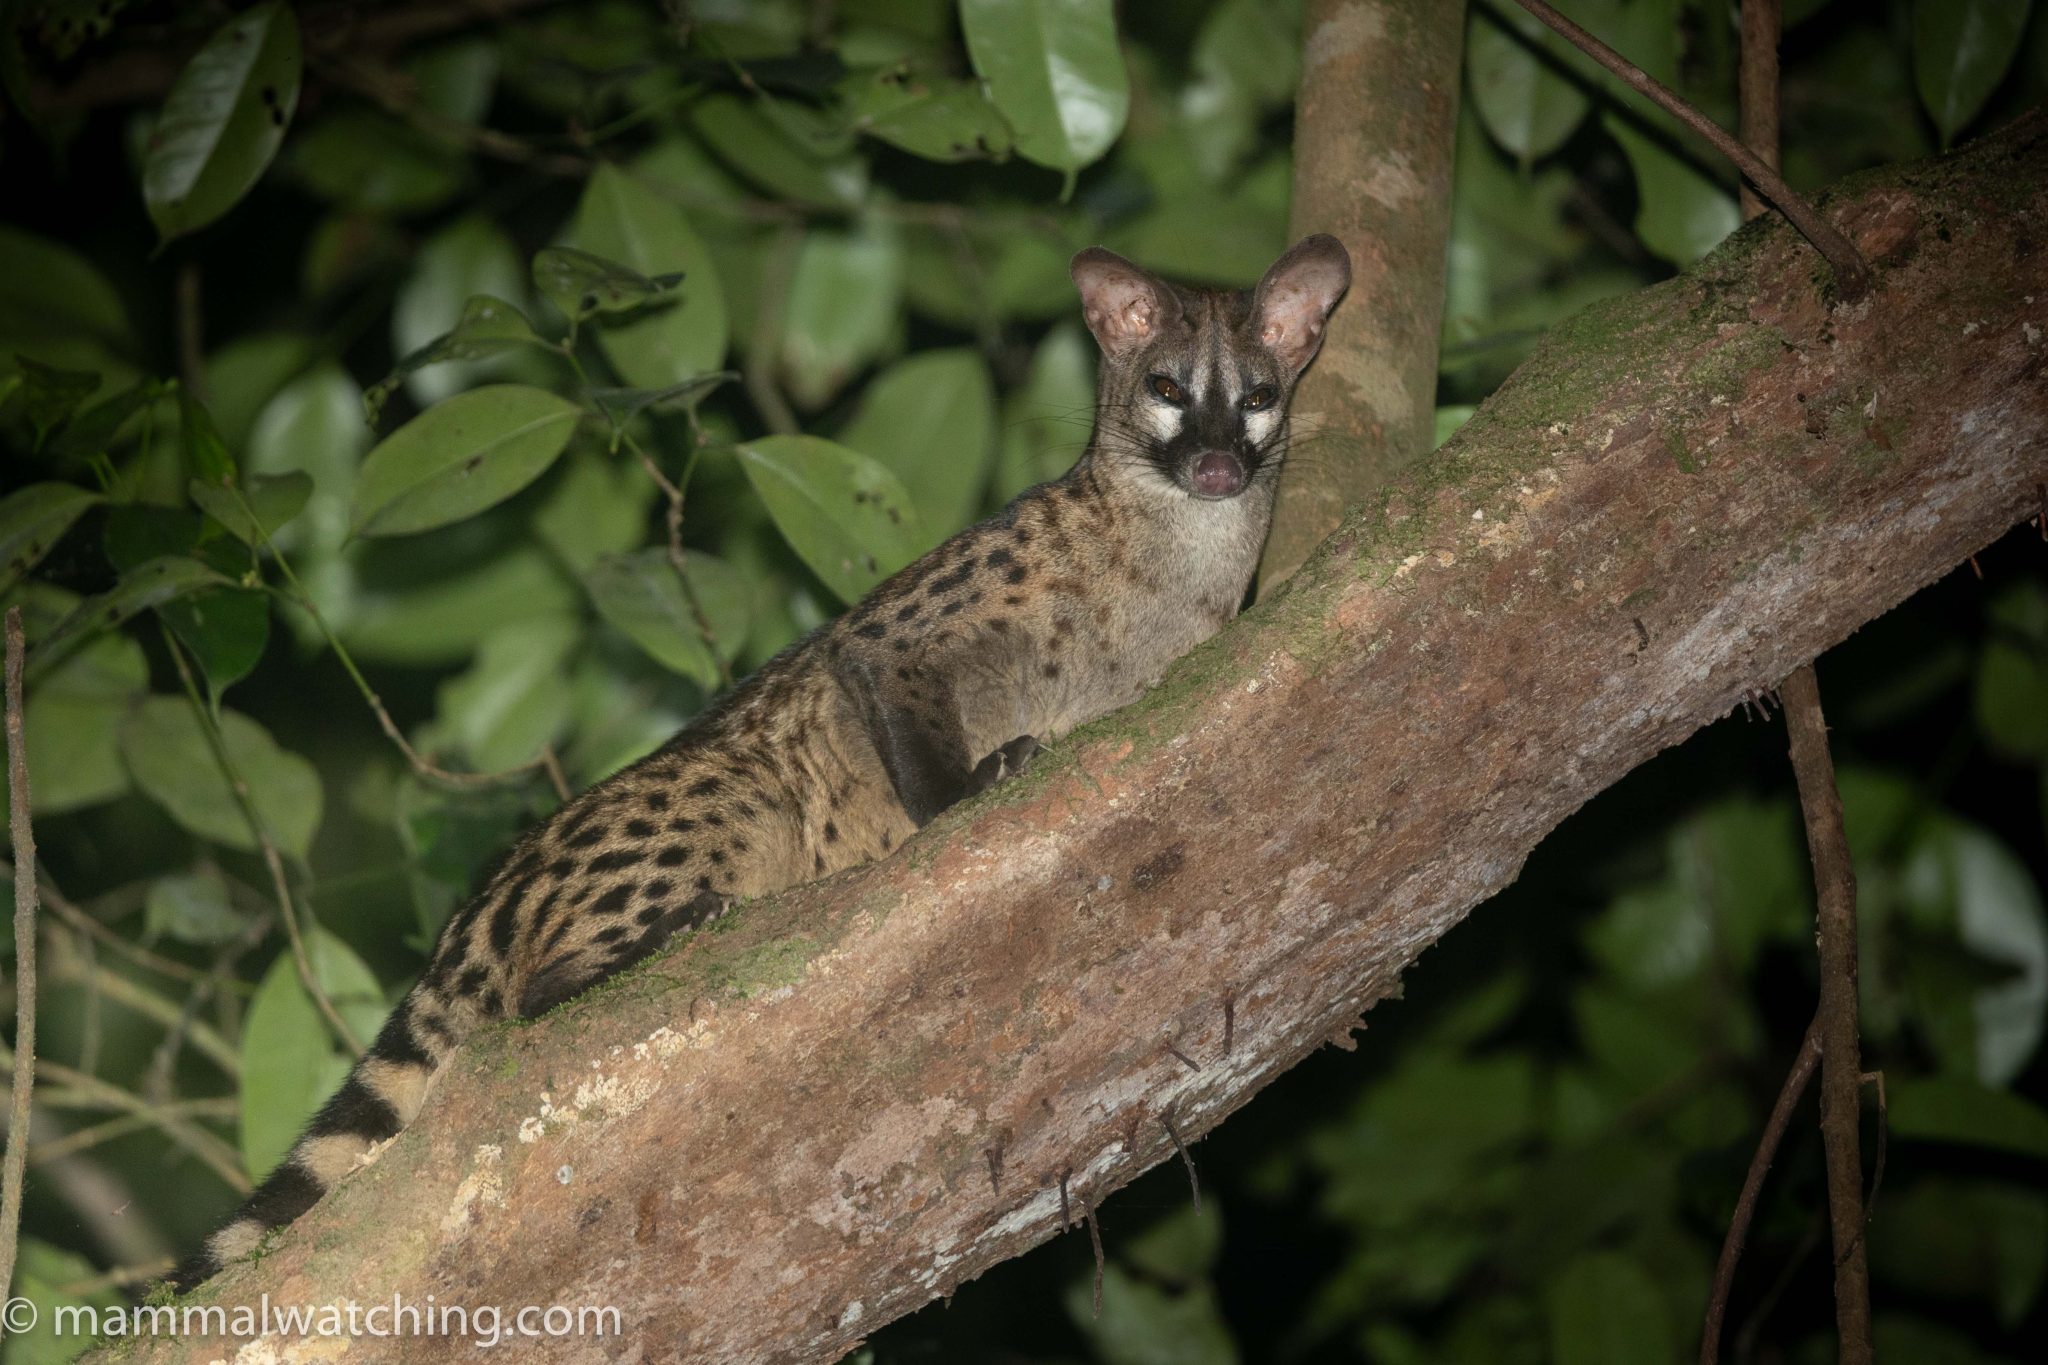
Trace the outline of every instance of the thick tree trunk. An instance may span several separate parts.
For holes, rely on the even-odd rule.
[[[1044,754],[1025,777],[946,817],[892,859],[746,908],[654,965],[534,1026],[488,1033],[462,1052],[416,1125],[255,1262],[220,1277],[195,1304],[361,1304],[614,1305],[645,1360],[829,1361],[876,1327],[1060,1231],[1062,1178],[1076,1214],[1173,1151],[1162,1118],[1193,1138],[1325,1040],[1342,1040],[1423,949],[1513,876],[1536,841],[1590,796],[1947,571],[2048,499],[2048,125],[2038,118],[1957,158],[1869,176],[1832,206],[1883,282],[1870,300],[1831,314],[1815,288],[1825,269],[1782,224],[1756,222],[1690,275],[1567,323],[1454,440],[1375,508],[1355,515],[1282,593],[1179,666],[1149,698]],[[611,1359],[617,1343],[512,1339],[494,1359],[564,1361]],[[404,1360],[468,1358],[462,1342],[411,1339]],[[211,1359],[220,1350],[184,1342],[135,1352],[136,1359]],[[396,1359],[392,1341],[359,1340],[346,1359]]]
[[[1298,458],[1283,477],[1275,524],[1260,565],[1262,596],[1289,577],[1353,507],[1431,449],[1466,7],[1462,0],[1309,0],[1304,15],[1303,68],[1296,113],[1292,233],[1329,232],[1341,238],[1353,258],[1353,282],[1348,301],[1333,318],[1322,359],[1304,377],[1292,404]]]

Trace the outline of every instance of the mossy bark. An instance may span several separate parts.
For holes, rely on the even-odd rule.
[[[1450,189],[1466,8],[1462,0],[1309,0],[1304,15],[1303,72],[1297,101],[1292,232],[1329,232],[1343,240],[1353,259],[1353,283],[1347,300],[1335,314],[1320,357],[1304,377],[1292,404],[1295,455],[1282,480],[1274,525],[1260,568],[1262,595],[1284,582],[1353,507],[1431,447],[1451,201]]]
[[[495,1030],[463,1049],[413,1127],[253,1262],[201,1289],[198,1304],[386,1302],[616,1306],[642,1359],[831,1361],[875,1328],[1060,1231],[1060,1178],[1077,1205],[1101,1200],[1174,1150],[1160,1116],[1194,1137],[1397,988],[1401,971],[1477,903],[1512,879],[1535,842],[1592,795],[1946,572],[2048,499],[2048,126],[2039,118],[1954,158],[1863,178],[1830,209],[1876,267],[1882,287],[1855,307],[1831,310],[1815,290],[1812,252],[1781,224],[1756,223],[1688,276],[1603,307],[1560,330],[1454,440],[1349,520],[1280,594],[1183,662],[1152,696],[1041,755],[1033,772],[944,817],[894,858],[745,908],[641,971],[530,1026]],[[466,1343],[441,1338],[323,1343],[321,1359],[469,1359]],[[493,1354],[510,1362],[612,1358],[604,1342],[509,1338]],[[185,1340],[130,1349],[135,1360],[212,1360],[222,1343]]]

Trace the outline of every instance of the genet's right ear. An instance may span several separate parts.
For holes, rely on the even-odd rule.
[[[1081,297],[1085,322],[1106,355],[1113,355],[1145,341],[1180,319],[1180,303],[1173,290],[1124,258],[1101,247],[1090,247],[1075,255],[1069,270]]]

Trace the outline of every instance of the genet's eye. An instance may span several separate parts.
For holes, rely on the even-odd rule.
[[[1277,397],[1273,387],[1269,385],[1260,385],[1245,396],[1241,401],[1241,407],[1248,411],[1261,411],[1271,406]]]
[[[1165,375],[1156,374],[1149,377],[1148,383],[1150,388],[1158,397],[1175,406],[1185,406],[1187,396],[1177,383]]]

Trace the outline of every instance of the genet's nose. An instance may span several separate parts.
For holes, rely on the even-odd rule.
[[[1190,481],[1195,491],[1202,496],[1219,498],[1233,496],[1243,490],[1247,480],[1247,471],[1242,461],[1233,453],[1226,451],[1211,451],[1201,455],[1192,468]]]

